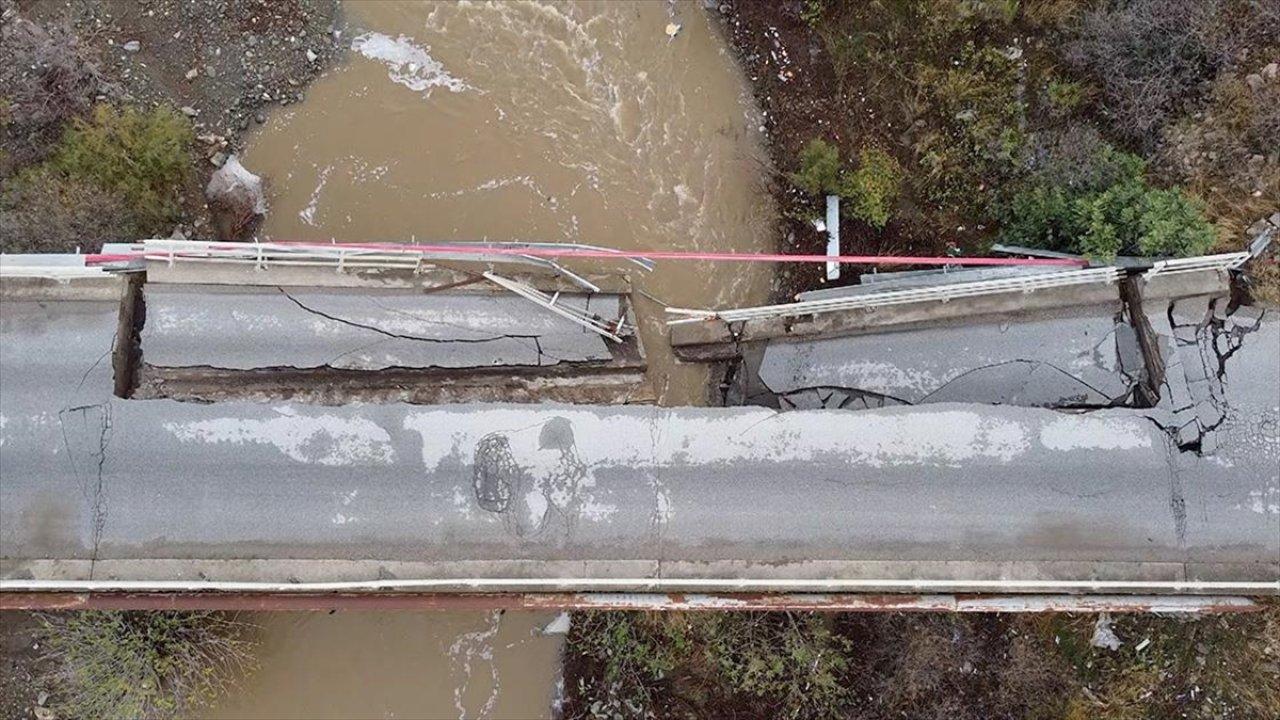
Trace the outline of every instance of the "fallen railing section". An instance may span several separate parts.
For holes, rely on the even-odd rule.
[[[548,294],[526,284],[485,271],[482,275],[491,282],[524,298],[568,320],[617,343],[625,342],[622,336],[625,330],[629,333],[634,330],[621,317],[613,322],[609,322],[586,310],[567,303],[559,302],[561,293]]]
[[[1122,269],[1109,267],[1067,271],[1056,273],[918,288],[748,308],[720,310],[704,310],[677,308],[668,308],[667,313],[681,317],[667,321],[670,326],[716,319],[728,322],[807,316],[823,313],[874,308],[929,301],[946,302],[955,299],[999,294],[1019,291],[1027,293],[1042,289],[1101,283],[1114,284],[1124,275]]]
[[[1171,275],[1208,270],[1228,271],[1238,268],[1252,257],[1249,251],[1245,251],[1240,252],[1172,259],[1156,261],[1143,275],[1146,280],[1159,275]]]

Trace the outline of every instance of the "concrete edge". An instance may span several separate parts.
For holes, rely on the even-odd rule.
[[[434,562],[360,560],[17,560],[0,561],[0,592],[60,591],[65,592],[191,592],[214,591],[265,592],[588,592],[903,592],[1236,594],[1280,595],[1280,564],[1105,562],[985,562],[945,561],[913,562],[811,562],[777,565],[762,565],[733,562],[672,564],[647,560],[538,561],[534,560]]]

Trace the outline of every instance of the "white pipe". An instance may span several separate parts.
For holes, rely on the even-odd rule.
[[[567,591],[626,590],[660,592],[683,591],[720,592],[787,592],[896,591],[901,592],[970,591],[1056,593],[1090,591],[1132,592],[1137,591],[1242,595],[1280,595],[1280,582],[1212,581],[1027,580],[779,579],[706,578],[434,578],[355,581],[289,582],[241,581],[133,580],[0,580],[0,592],[198,592],[202,591],[304,593],[309,592],[448,590],[529,591]]]
[[[840,255],[840,225],[839,206],[840,198],[836,195],[826,195],[826,230],[828,234],[828,240],[826,253],[828,257],[835,257]],[[827,262],[826,266],[826,280],[835,280],[840,278],[840,266],[838,262]]]

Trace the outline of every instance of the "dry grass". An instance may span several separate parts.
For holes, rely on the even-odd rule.
[[[801,716],[891,720],[1272,720],[1280,717],[1280,605],[1272,604],[1262,613],[1197,617],[1118,616],[1112,625],[1124,644],[1117,652],[1090,645],[1097,616],[865,614],[840,615],[788,632],[786,614],[622,616],[599,613],[575,625],[570,664],[579,673],[570,689],[572,717],[592,717],[593,688],[604,687],[600,658],[618,658],[633,668],[661,668],[661,679],[649,675],[647,705],[659,717],[704,717],[713,708],[716,715],[743,718],[795,716],[783,693],[806,685],[805,674],[784,672],[744,693],[740,670],[761,671],[751,663],[787,662],[815,651],[841,653],[840,662],[826,667],[825,679],[847,683],[843,693],[828,693],[822,706],[805,705]],[[583,648],[594,648],[594,657],[582,658]]]

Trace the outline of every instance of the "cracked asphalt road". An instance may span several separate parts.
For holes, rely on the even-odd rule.
[[[0,573],[5,577],[225,577],[266,579],[413,576],[473,577],[523,575],[803,578],[868,577],[1237,579],[1270,582],[1280,577],[1279,371],[1266,350],[1280,342],[1280,323],[1267,316],[1225,362],[1233,412],[1211,457],[1181,450],[1141,412],[1120,408],[1075,415],[1042,409],[951,403],[850,412],[538,405],[353,405],[337,407],[239,402],[206,404],[111,398],[110,353],[117,307],[109,303],[5,303],[0,308]],[[485,446],[506,446],[503,463],[483,455]]]

